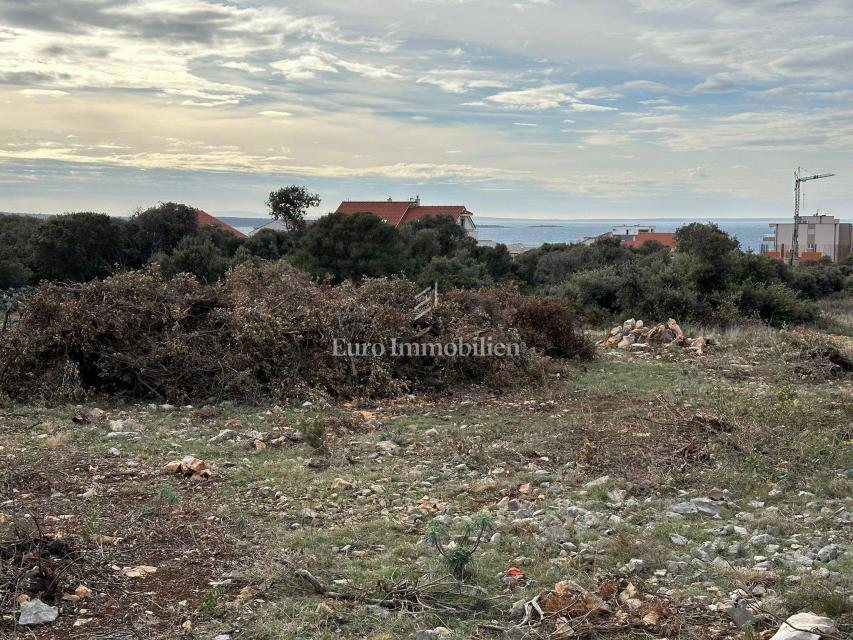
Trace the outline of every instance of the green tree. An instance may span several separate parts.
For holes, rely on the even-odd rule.
[[[534,284],[536,271],[541,257],[553,251],[559,251],[570,245],[563,244],[554,244],[546,243],[537,248],[525,252],[518,256],[514,262],[513,266],[513,270],[516,276],[524,282],[530,285]]]
[[[487,273],[493,280],[498,281],[508,279],[512,277],[513,260],[505,244],[498,244],[494,247],[484,246],[475,246],[472,252],[474,259],[483,264]]]
[[[698,290],[702,295],[725,290],[731,285],[738,269],[739,255],[738,250],[739,242],[714,224],[691,223],[676,229],[677,252],[681,255],[679,263],[683,270],[696,285]]]
[[[24,285],[31,281],[33,274],[31,267],[31,260],[32,244],[39,228],[45,223],[41,219],[30,216],[0,215],[0,288],[16,287]]]
[[[491,280],[486,273],[485,265],[475,260],[465,252],[461,252],[455,256],[451,257],[439,255],[434,257],[421,272],[418,279],[419,284],[425,287],[437,282],[440,291],[452,288],[477,288],[491,284]]]
[[[86,281],[110,274],[115,266],[124,264],[127,222],[100,213],[80,212],[53,217],[40,227],[33,241],[32,264],[35,277],[41,279],[76,281]]]
[[[299,185],[292,185],[270,192],[266,203],[270,210],[270,215],[275,219],[281,221],[290,229],[301,229],[304,225],[304,215],[309,207],[319,205],[321,201],[319,194],[309,192],[306,187]]]
[[[396,229],[370,213],[362,212],[350,215],[335,212],[323,217],[314,225],[307,229],[295,262],[316,276],[330,275],[338,282],[348,279],[358,281],[366,277],[381,277],[399,273],[404,270],[407,259],[406,250],[400,235]]]
[[[137,213],[131,219],[128,230],[129,260],[132,264],[140,265],[145,263],[151,256],[158,252],[171,253],[184,237],[194,234],[198,228],[196,219],[197,209],[184,204],[166,202]]]
[[[301,235],[298,231],[285,232],[277,231],[270,229],[262,229],[245,241],[244,245],[249,252],[254,256],[267,260],[277,260],[296,251]]]
[[[477,244],[456,221],[451,215],[439,215],[437,216],[426,216],[404,225],[399,229],[409,247],[418,244],[418,238],[428,238],[433,253],[425,256],[427,262],[436,255],[450,256],[463,249],[471,251]]]
[[[215,242],[212,235],[204,234],[185,236],[175,248],[171,255],[160,254],[155,260],[161,263],[164,275],[171,277],[180,273],[193,273],[199,281],[207,283],[214,282],[223,276],[231,264],[230,257]]]

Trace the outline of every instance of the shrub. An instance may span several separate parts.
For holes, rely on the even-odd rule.
[[[299,425],[299,431],[302,436],[303,441],[314,450],[325,453],[327,452],[327,444],[325,439],[326,433],[326,426],[324,421],[317,417],[316,419],[307,421]]]
[[[155,260],[161,264],[164,274],[169,277],[185,273],[190,273],[194,275],[202,282],[215,282],[224,275],[228,268],[230,262],[226,253],[216,246],[212,238],[199,235],[191,235],[183,238],[175,248],[171,255],[159,257]]]
[[[453,288],[477,288],[489,284],[491,279],[487,277],[485,266],[464,253],[456,256],[450,257],[440,255],[433,257],[420,273],[418,280],[419,284],[424,287],[437,283],[440,290],[447,290]]]
[[[285,232],[277,231],[270,229],[262,229],[245,241],[243,246],[254,256],[267,260],[277,260],[295,252],[298,244],[298,240],[301,234],[297,231]]]
[[[773,325],[778,326],[784,324],[808,322],[815,319],[818,314],[814,304],[800,299],[795,292],[780,283],[766,285],[747,281],[740,290],[738,305],[742,315],[747,317],[756,315]]]
[[[793,270],[793,281],[791,286],[802,295],[811,299],[817,299],[829,296],[843,290],[845,285],[845,272],[843,268],[830,263],[801,264]]]
[[[581,308],[587,313],[592,312],[608,317],[616,312],[620,311],[617,298],[620,286],[620,279],[615,266],[610,266],[581,272],[572,277],[566,285],[565,290],[577,304]]]
[[[501,243],[493,247],[485,246],[476,246],[472,251],[472,256],[479,262],[483,263],[487,274],[495,281],[499,281],[508,279],[512,277],[512,269],[513,263],[512,258],[506,246]]]
[[[591,358],[594,350],[592,343],[580,331],[577,317],[567,301],[556,298],[523,297],[515,305],[515,313],[512,323],[517,329],[522,340],[529,346],[534,347],[548,355],[566,357]]]

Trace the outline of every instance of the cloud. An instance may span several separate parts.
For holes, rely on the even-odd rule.
[[[464,93],[474,89],[487,88],[500,88],[508,86],[504,80],[493,77],[486,71],[470,69],[433,69],[416,80],[420,84],[429,84],[434,85],[449,93]]]
[[[315,78],[318,72],[338,73],[338,69],[323,58],[317,55],[310,54],[301,56],[297,58],[288,60],[282,60],[270,63],[270,67],[276,70],[290,80],[307,80]]]
[[[583,89],[576,92],[576,97],[583,99],[592,99],[615,98],[622,97],[622,94],[619,93],[610,88],[604,87],[590,87],[592,88]]]
[[[183,96],[185,105],[226,106],[260,93],[255,87],[225,83],[204,72],[212,58],[225,59],[218,67],[258,75],[266,68],[255,61],[283,48],[287,40],[330,44],[345,50],[358,49],[376,53],[392,51],[396,45],[382,37],[345,35],[328,16],[295,16],[289,9],[203,0],[137,0],[131,3],[120,0],[69,0],[59,3],[37,0],[20,3],[0,0],[0,21],[6,25],[0,38],[0,80],[12,79],[38,85],[46,89],[89,88],[142,89]],[[390,69],[357,60],[354,56],[325,53],[315,44],[290,47],[298,56],[283,60],[272,60],[273,68],[289,79],[310,79],[316,75],[344,70],[369,78],[397,77]]]
[[[674,151],[773,151],[777,152],[787,150],[816,152],[841,151],[853,147],[853,113],[846,109],[830,108],[814,110],[809,113],[797,115],[795,127],[793,126],[791,113],[784,111],[768,111],[744,112],[722,117],[690,121],[683,121],[683,125],[660,128],[656,132],[663,144]],[[791,158],[792,163],[796,160],[796,155]]]
[[[599,112],[618,111],[618,108],[607,106],[587,103],[575,102],[570,105],[570,107],[573,111],[582,112]]]
[[[584,145],[599,146],[614,146],[627,144],[633,141],[633,138],[629,135],[621,133],[600,132],[585,136],[583,140]]]
[[[259,112],[259,115],[278,119],[283,118],[288,118],[293,115],[291,112],[275,110],[265,110]]]
[[[693,93],[715,93],[730,92],[736,90],[738,85],[729,73],[724,72],[708,76],[704,81],[693,88]]]
[[[567,103],[578,102],[577,98],[573,94],[577,88],[577,84],[551,84],[535,88],[503,92],[487,97],[486,100],[506,107],[523,110],[544,110],[557,108]]]
[[[624,91],[654,93],[668,93],[672,91],[667,85],[657,82],[646,80],[632,80],[623,83],[617,86],[617,89]]]
[[[409,180],[455,179],[464,182],[479,182],[487,180],[524,176],[527,172],[468,164],[453,164],[420,162],[416,163],[402,162],[392,164],[357,167],[330,164],[312,165],[301,165],[289,163],[293,158],[283,155],[262,156],[243,153],[228,147],[217,149],[207,149],[202,152],[178,151],[167,152],[105,153],[112,149],[99,149],[68,145],[63,146],[41,143],[26,149],[0,149],[0,159],[31,160],[36,159],[153,169],[178,169],[182,170],[288,174],[304,176],[345,178],[358,177],[379,177]]]
[[[259,73],[264,71],[263,67],[252,65],[248,63],[244,62],[239,62],[229,61],[221,64],[221,67],[235,70],[244,71],[251,73]]]
[[[398,79],[402,77],[399,74],[389,69],[378,66],[362,63],[347,61],[339,58],[335,61],[339,66],[351,72],[365,77],[377,79]]]
[[[23,96],[34,97],[60,97],[69,95],[69,93],[65,91],[52,89],[23,89],[17,92]]]
[[[307,53],[296,58],[273,62],[269,65],[290,80],[309,80],[317,77],[317,73],[337,73],[342,69],[361,76],[377,79],[391,79],[400,78],[399,74],[389,69],[364,63],[347,60],[330,53],[321,50],[316,46],[307,47]]]

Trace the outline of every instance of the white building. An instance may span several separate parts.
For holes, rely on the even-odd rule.
[[[842,222],[833,216],[816,214],[809,216],[802,216],[798,231],[799,259],[803,261],[815,261],[827,256],[834,262],[842,261],[853,252],[853,224]],[[794,226],[793,221],[789,223],[778,223],[770,224],[771,232],[764,236],[761,251],[768,256],[785,260],[790,258]]]
[[[651,226],[639,224],[628,224],[626,225],[619,225],[615,226],[609,231],[597,236],[590,236],[583,239],[583,244],[590,245],[594,244],[599,238],[608,237],[615,237],[625,241],[634,241],[640,233],[646,234],[655,232],[655,228]]]
[[[262,225],[254,228],[249,234],[250,237],[255,235],[259,232],[263,230],[269,230],[281,232],[286,232],[290,231],[286,225],[282,222],[278,220],[272,220]]]

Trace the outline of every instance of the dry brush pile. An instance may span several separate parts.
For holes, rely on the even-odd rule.
[[[284,265],[267,265],[258,270],[245,266],[236,268],[219,284],[203,285],[187,274],[166,280],[155,269],[129,272],[72,289],[45,283],[30,296],[19,323],[0,335],[0,394],[16,399],[63,400],[95,394],[183,402],[229,398],[243,400],[300,395],[310,390],[346,397],[387,395],[415,387],[441,388],[462,380],[505,386],[542,377],[545,355],[588,358],[592,352],[569,309],[556,310],[553,300],[524,296],[511,288],[447,293],[432,314],[418,323],[412,323],[414,284],[402,279],[372,279],[359,286],[317,284],[301,272]],[[465,357],[461,355],[398,356],[389,349],[377,355],[335,355],[333,342],[390,345],[392,340],[447,344],[481,340],[521,344],[518,353],[502,357]]]

